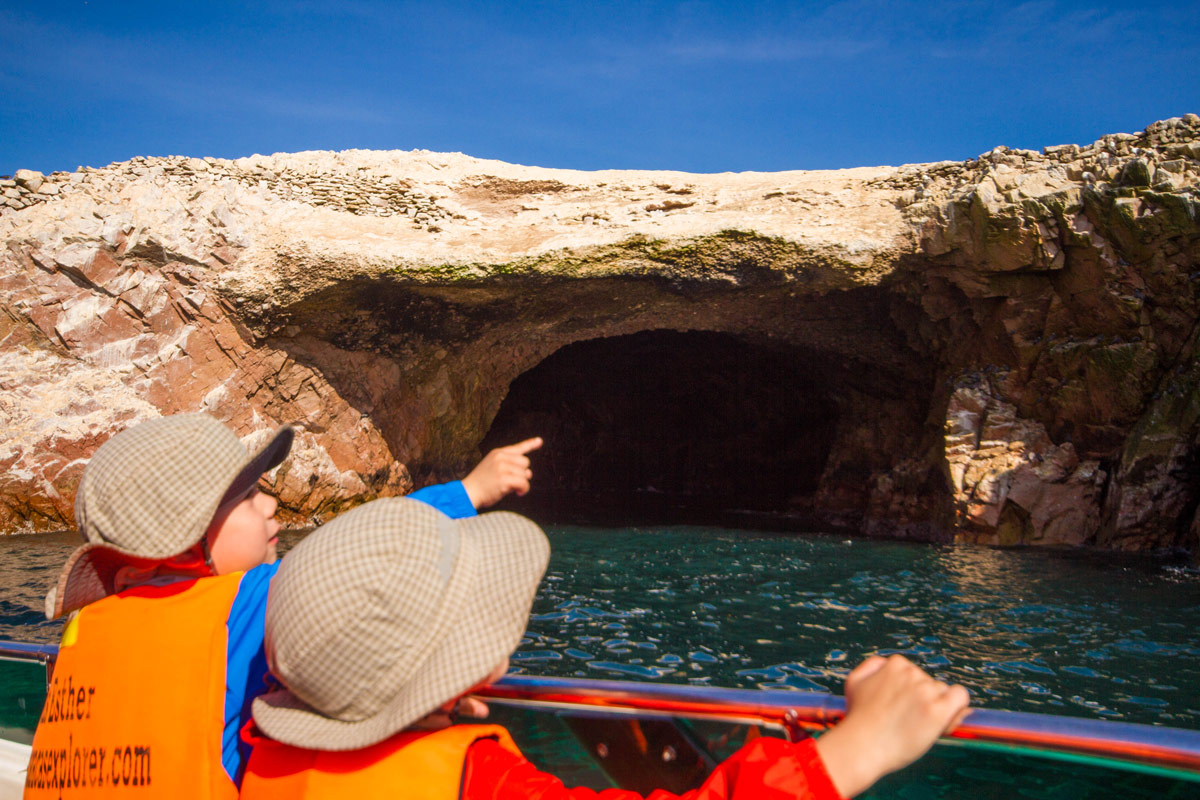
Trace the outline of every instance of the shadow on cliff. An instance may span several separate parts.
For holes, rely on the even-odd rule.
[[[753,342],[730,334],[707,331],[655,331],[576,342],[557,351],[514,381],[481,446],[482,450],[539,434],[547,443],[535,457],[536,491],[524,498],[512,498],[504,506],[545,521],[638,524],[704,523],[789,530],[858,529],[869,514],[872,479],[890,468],[897,453],[881,444],[886,438],[904,454],[903,441],[915,450],[922,435],[920,415],[905,415],[904,389],[897,376],[859,364],[847,365],[832,354],[790,344]],[[914,493],[940,499],[946,494],[942,472],[934,468]]]
[[[335,389],[385,435],[395,458],[407,464],[417,485],[458,477],[487,449],[538,434],[548,443],[535,457],[535,493],[509,506],[542,520],[624,523],[708,521],[803,530],[835,528],[926,540],[947,540],[952,524],[949,481],[940,443],[944,398],[936,397],[938,363],[912,343],[910,317],[920,313],[887,289],[873,286],[799,297],[791,286],[689,287],[661,281],[599,279],[541,285],[491,284],[447,290],[384,282],[341,285],[290,310],[293,333],[272,339],[293,357],[320,369]]]

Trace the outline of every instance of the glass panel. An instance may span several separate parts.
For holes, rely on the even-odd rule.
[[[697,740],[703,743],[715,761],[719,762],[731,756],[743,746],[760,737],[785,738],[782,731],[762,726],[724,723],[712,720],[679,720],[680,724],[691,730]]]
[[[0,707],[0,738],[27,744],[32,743],[32,738],[46,695],[46,672],[44,666],[37,662],[0,659]]]
[[[614,786],[595,761],[566,726],[557,712],[543,710],[532,710],[491,703],[487,723],[506,727],[527,759],[541,770],[559,777],[567,787],[581,786],[600,791]]]
[[[931,800],[969,797],[973,800],[1011,800],[1015,798],[1032,798],[1036,800],[1087,800],[1147,798],[1193,798],[1197,796],[1197,783],[1092,765],[949,746],[939,746],[916,764],[884,778],[860,797],[866,800]]]
[[[1197,797],[1197,784],[1189,781],[1104,766],[1096,763],[1064,761],[950,745],[940,745],[911,767],[886,777],[861,796],[865,800],[931,800],[968,797],[977,800],[1028,798],[1036,800],[1128,800],[1132,798],[1179,799]],[[538,768],[561,778],[567,786],[585,786],[599,790],[613,785],[563,721],[563,711],[505,707],[493,703],[490,721],[507,727],[524,753]],[[780,738],[780,732],[769,729],[704,720],[676,720],[696,742],[703,744],[718,761],[729,756],[744,744],[761,735]]]

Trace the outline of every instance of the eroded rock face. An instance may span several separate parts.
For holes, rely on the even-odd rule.
[[[1095,142],[1030,152],[999,148],[972,161],[835,171],[708,175],[548,170],[427,152],[298,153],[236,160],[151,158],[50,177],[24,171],[0,182],[0,318],[1,446],[0,529],[46,529],[70,525],[73,490],[87,457],[107,436],[141,418],[207,409],[252,439],[283,421],[304,426],[296,455],[273,478],[289,522],[319,521],[349,504],[461,473],[486,438],[554,431],[544,457],[547,493],[603,486],[617,493],[663,493],[683,507],[732,499],[870,534],[991,543],[1093,544],[1128,549],[1196,546],[1199,539],[1197,288],[1200,119],[1191,115]],[[735,469],[722,472],[719,453],[733,449]],[[749,390],[751,372],[772,385]]]
[[[1098,460],[1080,461],[1072,442],[1054,443],[1041,423],[1018,416],[1017,410],[989,379],[971,376],[955,388],[947,408],[946,455],[955,496],[962,501],[959,518],[962,538],[1006,545],[1045,543],[1076,545],[1086,543],[1097,528],[1105,475]]]

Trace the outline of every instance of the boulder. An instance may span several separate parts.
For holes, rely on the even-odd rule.
[[[40,188],[45,180],[45,176],[41,172],[25,169],[18,169],[15,173],[13,177],[16,183],[22,186],[30,191],[35,192]]]

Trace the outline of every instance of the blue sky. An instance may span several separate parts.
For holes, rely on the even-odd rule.
[[[1200,3],[1046,1],[1024,3],[857,0],[824,4],[800,2],[527,2],[413,3],[364,0],[233,3],[0,0],[0,175],[24,166],[46,172],[149,155],[238,156],[310,149],[430,149],[551,167],[665,169],[705,172],[831,168],[969,158],[1000,144],[1032,148],[1068,142],[1087,143],[1108,132],[1139,130],[1156,119],[1200,111]]]

